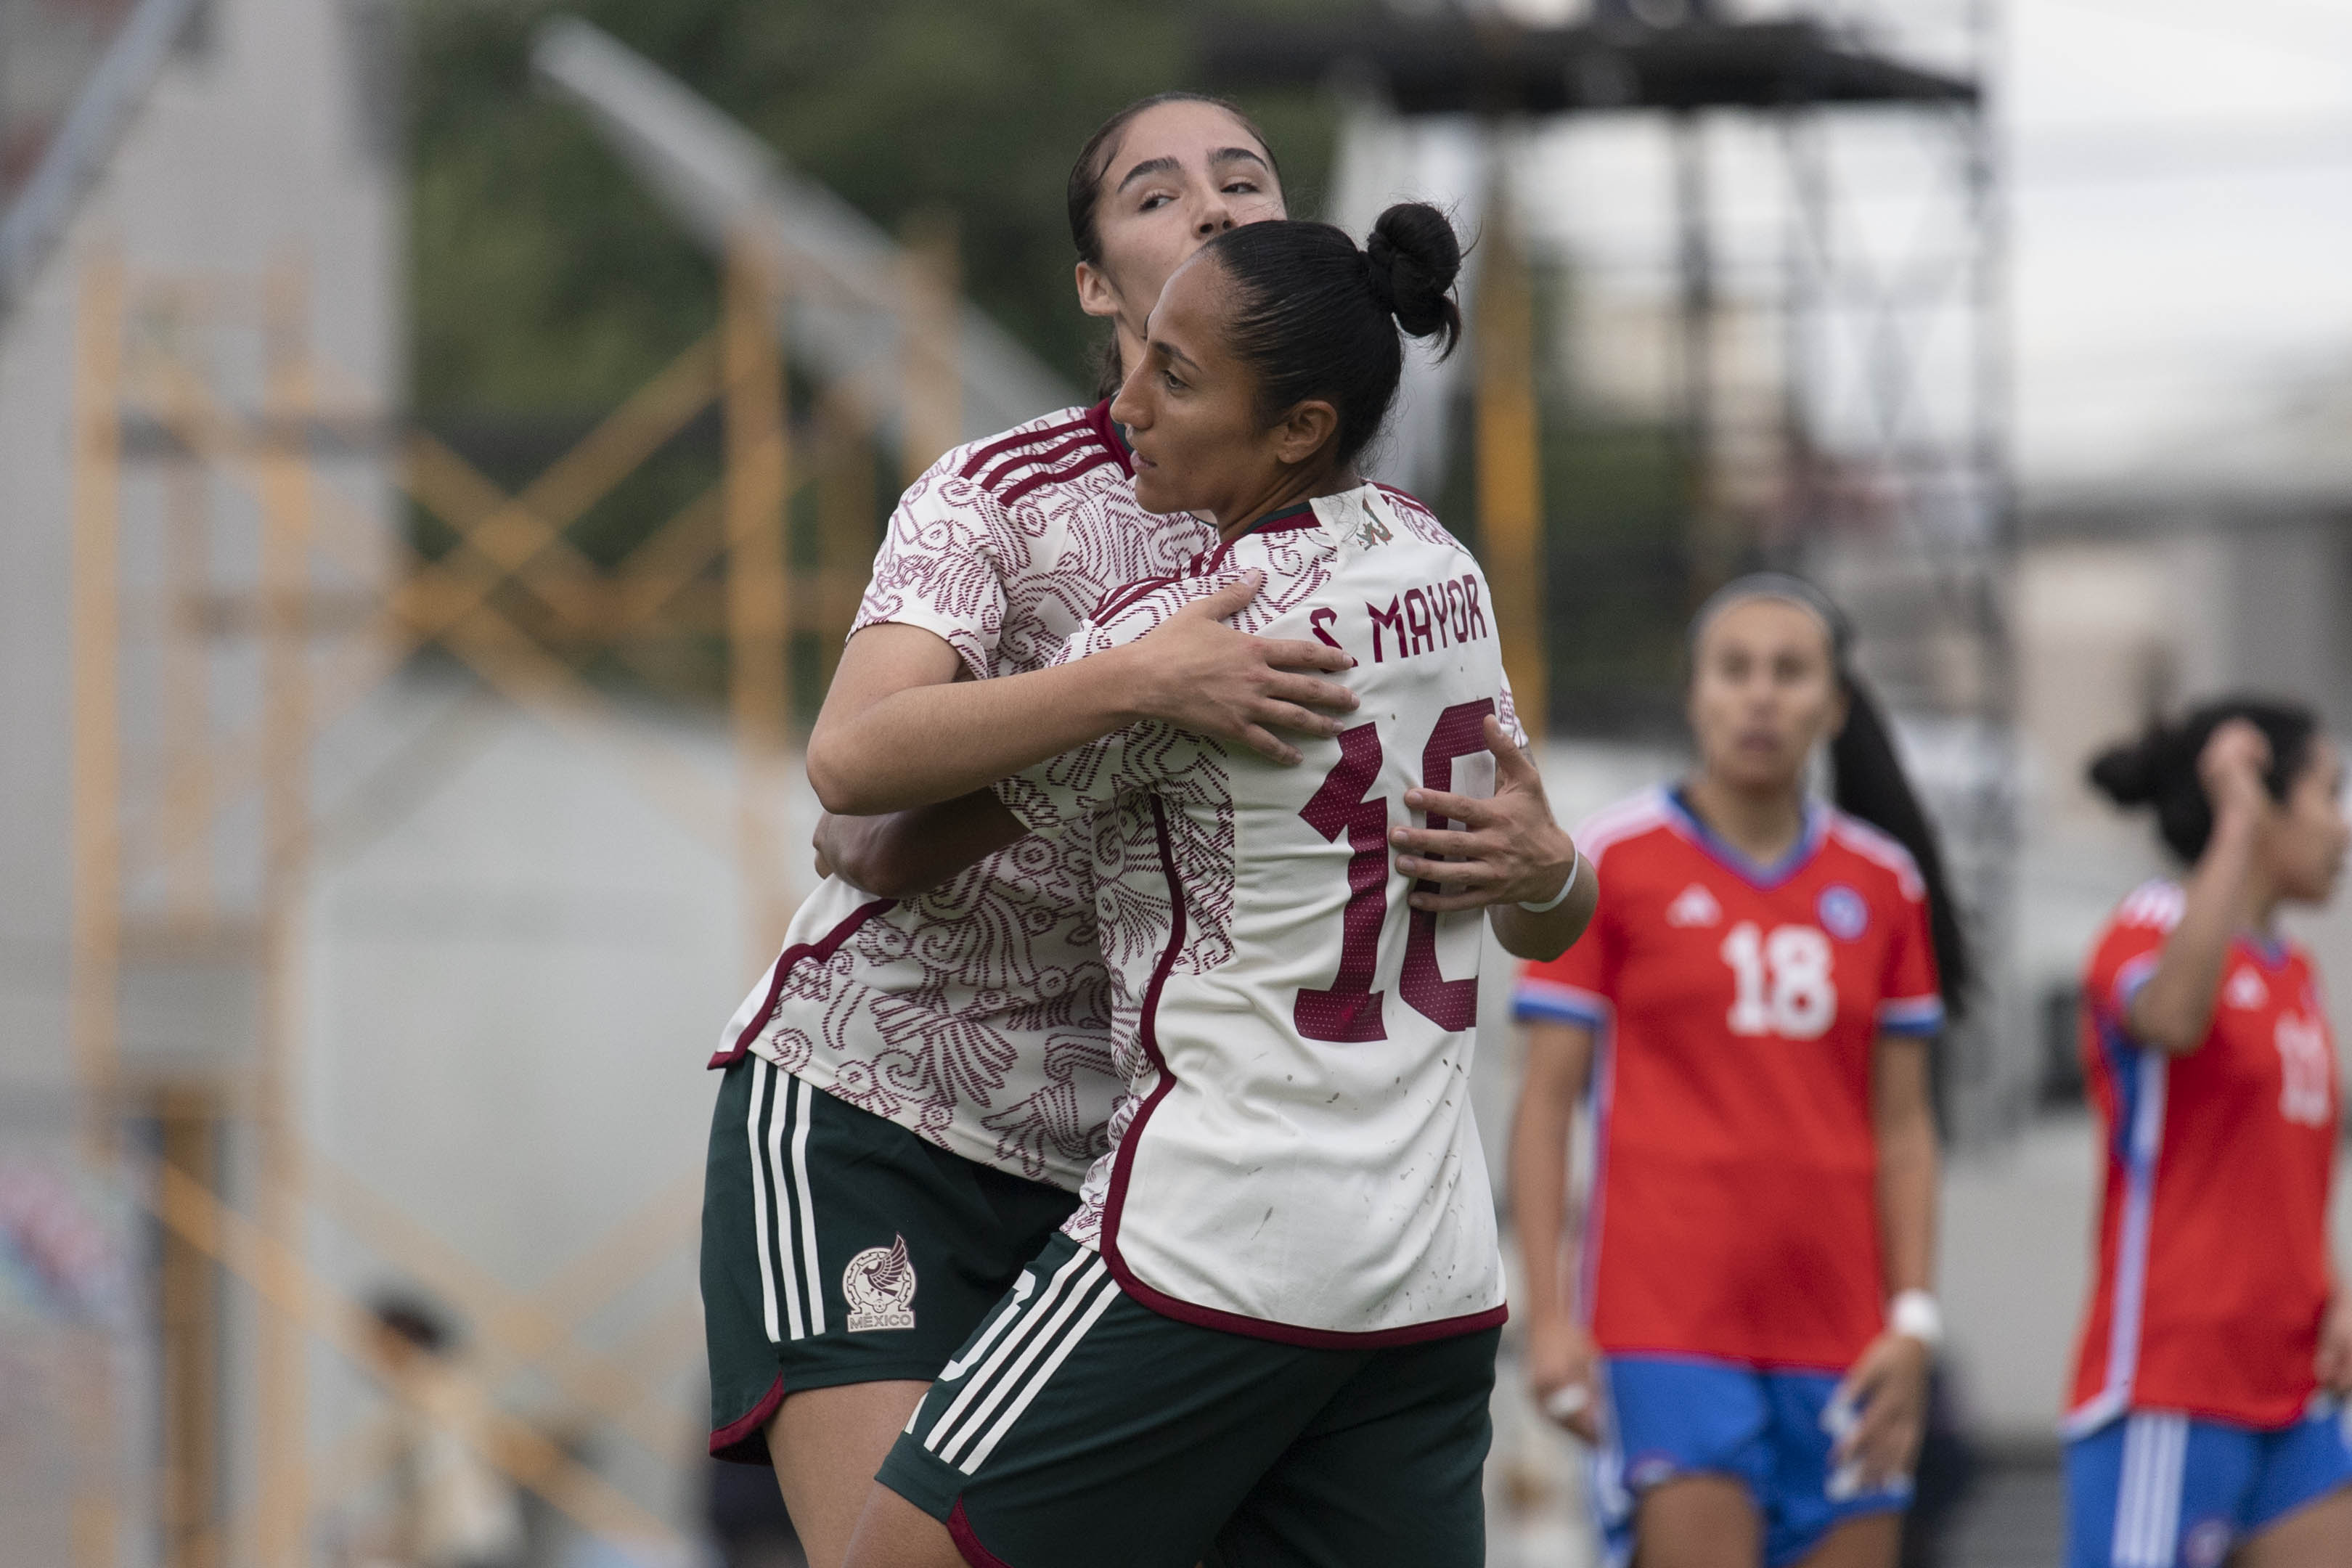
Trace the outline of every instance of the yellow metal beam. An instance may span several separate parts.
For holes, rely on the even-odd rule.
[[[1475,470],[1481,546],[1495,607],[1504,661],[1521,724],[1531,738],[1541,739],[1547,709],[1548,643],[1544,619],[1540,427],[1536,388],[1532,293],[1525,258],[1498,184],[1475,300],[1476,409]]]
[[[297,1126],[301,1040],[299,941],[309,872],[312,714],[306,603],[310,587],[311,476],[304,449],[283,442],[260,458],[262,517],[259,584],[268,626],[262,643],[265,963],[253,1112],[259,1144],[258,1205],[263,1228],[279,1246],[299,1254],[303,1216]],[[265,1568],[299,1564],[307,1558],[309,1404],[302,1323],[294,1314],[264,1310],[258,1349],[258,1481],[256,1556]],[[308,268],[301,260],[289,259],[275,268],[267,287],[264,329],[266,407],[271,419],[295,425],[310,412]]]
[[[84,268],[76,347],[71,611],[72,697],[71,901],[68,939],[68,1032],[79,1087],[84,1154],[95,1166],[110,1160],[118,1143],[114,1119],[119,1084],[119,981],[121,950],[120,431],[116,410],[121,373],[124,273],[120,254],[110,247],[94,253]],[[115,1395],[101,1346],[76,1357],[79,1393],[71,1531],[75,1568],[113,1568],[121,1535],[115,1490],[104,1447]]]
[[[917,214],[906,224],[901,265],[899,324],[902,346],[903,465],[909,484],[958,442],[961,429],[961,322],[958,227],[952,212],[934,207]]]
[[[791,912],[782,866],[782,810],[789,783],[785,757],[790,694],[790,626],[785,569],[790,460],[783,374],[775,331],[782,286],[776,257],[748,234],[730,248],[725,288],[723,405],[727,458],[725,519],[729,552],[728,586],[730,708],[737,752],[737,863],[746,894],[746,936],[753,963],[779,946]]]
[[[824,453],[817,503],[822,602],[803,614],[819,629],[823,683],[828,689],[869,577],[876,544],[876,464],[870,431],[855,400],[830,389],[820,405],[818,417]]]
[[[114,1146],[111,1119],[118,1071],[117,1001],[121,899],[120,683],[120,428],[117,406],[122,360],[123,267],[119,253],[101,249],[84,267],[78,331],[74,425],[73,559],[71,594],[73,660],[72,798],[73,903],[70,918],[69,1031],[84,1106],[86,1147],[102,1161]]]

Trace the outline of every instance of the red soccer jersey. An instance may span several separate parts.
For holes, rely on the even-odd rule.
[[[1601,879],[1599,911],[1587,935],[1561,959],[1528,967],[1517,992],[1518,1016],[1582,1023],[1596,1030],[1596,1173],[1586,1227],[1580,1305],[1603,1351],[1699,1355],[1763,1367],[1843,1370],[1884,1327],[1885,1301],[1870,1096],[1875,1038],[1882,1031],[1935,1033],[1943,1020],[1921,879],[1910,855],[1887,836],[1832,808],[1813,806],[1799,845],[1778,866],[1759,868],[1714,837],[1670,791],[1654,790],[1600,815],[1576,836]]]
[[[2083,1048],[2089,1084],[2107,1131],[2097,1276],[2084,1321],[2067,1429],[2080,1435],[2131,1409],[2162,1410],[2264,1428],[2296,1421],[2316,1387],[2314,1361],[2331,1286],[2326,1221],[2338,1113],[2336,1054],[2308,958],[2299,948],[2240,937],[2230,948],[2210,1032],[2195,1050],[2175,1057],[2135,1044],[2123,1024],[2129,999],[2153,973],[2165,939],[2181,917],[2184,894],[2177,885],[2155,881],[2125,899],[2101,935],[2084,979]]]

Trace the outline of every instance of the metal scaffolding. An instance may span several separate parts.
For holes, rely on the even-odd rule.
[[[777,327],[793,278],[761,236],[746,233],[728,251],[721,321],[530,484],[510,494],[432,436],[363,408],[312,348],[307,268],[293,255],[262,277],[154,275],[100,251],[83,267],[74,433],[72,1043],[93,1161],[125,1172],[160,1223],[161,1496],[166,1560],[177,1568],[310,1561],[312,1521],[363,1473],[364,1441],[314,1452],[306,1372],[312,1338],[367,1368],[362,1312],[321,1274],[310,1240],[321,1221],[470,1314],[483,1349],[481,1457],[589,1531],[679,1547],[670,1526],[526,1423],[495,1410],[490,1381],[531,1367],[569,1403],[668,1463],[679,1444],[644,1370],[690,1354],[698,1317],[690,1300],[654,1311],[638,1356],[591,1349],[581,1325],[692,1235],[699,1165],[621,1221],[535,1295],[502,1285],[304,1139],[299,1112],[308,1050],[299,956],[322,805],[314,774],[321,740],[420,650],[438,650],[487,689],[594,749],[620,743],[644,791],[740,869],[750,963],[772,953],[789,918],[791,658],[796,632],[836,646],[846,632],[875,528],[875,429],[838,398],[816,399],[817,464],[799,464]],[[607,719],[611,700],[583,673],[606,654],[645,664],[649,643],[717,638],[725,647],[735,773],[731,800],[681,760]],[[568,526],[714,405],[725,435],[718,481],[603,571],[566,539]],[[230,984],[250,1005],[177,1055],[125,1050],[123,1001],[148,978],[196,969]],[[252,1463],[226,1464],[224,1278],[242,1286],[257,1328]],[[957,310],[951,236],[911,250],[895,285],[899,310],[924,323]],[[908,374],[930,398],[903,422],[909,437],[944,443],[956,414],[951,358],[933,353]],[[121,1503],[94,1459],[78,1536],[83,1563],[118,1561]],[[383,526],[394,497],[367,490],[388,468],[398,491],[446,527],[451,544],[430,557]],[[787,563],[789,503],[809,490],[822,567],[796,572]],[[131,1121],[156,1129],[149,1152],[127,1146]]]
[[[1941,66],[1917,65],[1881,47],[1867,7],[1800,5],[1775,19],[1738,19],[1713,0],[1598,0],[1586,20],[1552,27],[1519,25],[1488,9],[1371,9],[1342,20],[1225,20],[1201,34],[1203,75],[1222,88],[1336,85],[1405,121],[1445,118],[1483,126],[1491,181],[1470,289],[1518,291],[1527,232],[1552,195],[1508,172],[1529,127],[1645,121],[1666,131],[1672,353],[1661,425],[1681,473],[1675,603],[1657,605],[1660,640],[1711,588],[1735,573],[1768,563],[1811,572],[1856,616],[1865,668],[1933,753],[1927,773],[1993,988],[1946,1058],[1946,1099],[1963,1134],[1990,1129],[2014,1098],[2013,1070],[1994,1042],[2022,1034],[2003,989],[2013,848],[2010,641],[2001,606],[2015,536],[2009,480],[2000,176],[1987,101],[1997,19],[1991,0],[1958,0]],[[1557,656],[1566,621],[1616,592],[1579,558],[1575,522],[1527,490],[1543,468],[1525,310],[1480,299],[1473,310],[1472,455],[1480,547],[1496,577],[1527,583],[1524,612],[1547,628],[1554,731],[1590,734],[1592,718]],[[1730,256],[1725,208],[1759,192],[1727,189],[1723,142],[1734,131],[1771,148],[1770,166],[1741,165],[1780,213],[1776,254]],[[1543,690],[1533,654],[1510,664],[1521,692]]]

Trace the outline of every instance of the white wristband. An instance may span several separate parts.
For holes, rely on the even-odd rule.
[[[1556,1420],[1565,1421],[1583,1412],[1591,1403],[1590,1390],[1585,1384],[1570,1383],[1554,1390],[1543,1402],[1544,1412]]]
[[[1559,906],[1576,885],[1581,866],[1581,858],[1580,852],[1572,862],[1570,874],[1558,892],[1549,900],[1540,903],[1522,901],[1517,906],[1528,913],[1538,914],[1547,913]]]
[[[1890,1331],[1916,1340],[1930,1350],[1940,1349],[1944,1340],[1944,1324],[1939,1304],[1933,1295],[1925,1290],[1914,1289],[1899,1292],[1888,1306],[1887,1325]]]

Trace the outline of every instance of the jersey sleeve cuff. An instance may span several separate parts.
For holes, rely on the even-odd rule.
[[[1080,821],[1111,805],[1129,784],[1120,773],[1126,758],[1125,731],[1119,731],[1045,760],[991,786],[1000,803],[1031,831],[1041,832]]]
[[[2132,1002],[2137,994],[2153,979],[2161,953],[2151,952],[2137,955],[2119,967],[2106,1000],[2119,1024],[2125,1018]]]
[[[910,626],[930,632],[948,644],[974,679],[987,679],[993,672],[990,665],[996,640],[994,635],[971,624],[969,620],[949,616],[916,600],[905,599],[887,609],[870,609],[862,605],[849,633],[850,637],[874,625],[893,624]]]
[[[1877,1011],[1877,1026],[1881,1033],[1926,1036],[1940,1032],[1946,1024],[1945,1009],[1939,997],[1929,995],[1921,997],[1892,999],[1882,1003]]]
[[[998,800],[1029,832],[1045,832],[1066,825],[1085,814],[1085,805],[1073,792],[1055,788],[1045,777],[1042,767],[998,781],[991,789]]]
[[[1609,1009],[1606,1000],[1596,994],[1557,981],[1526,978],[1518,982],[1514,993],[1513,1014],[1517,1020],[1570,1023],[1598,1028],[1605,1023]]]
[[[2095,997],[2095,1010],[2106,1012],[2106,1026],[2116,1041],[2134,1049],[2144,1049],[2144,1043],[2133,1034],[2128,1023],[2132,1002],[2155,976],[2160,957],[2158,951],[2139,953],[2121,965],[2105,997]]]

